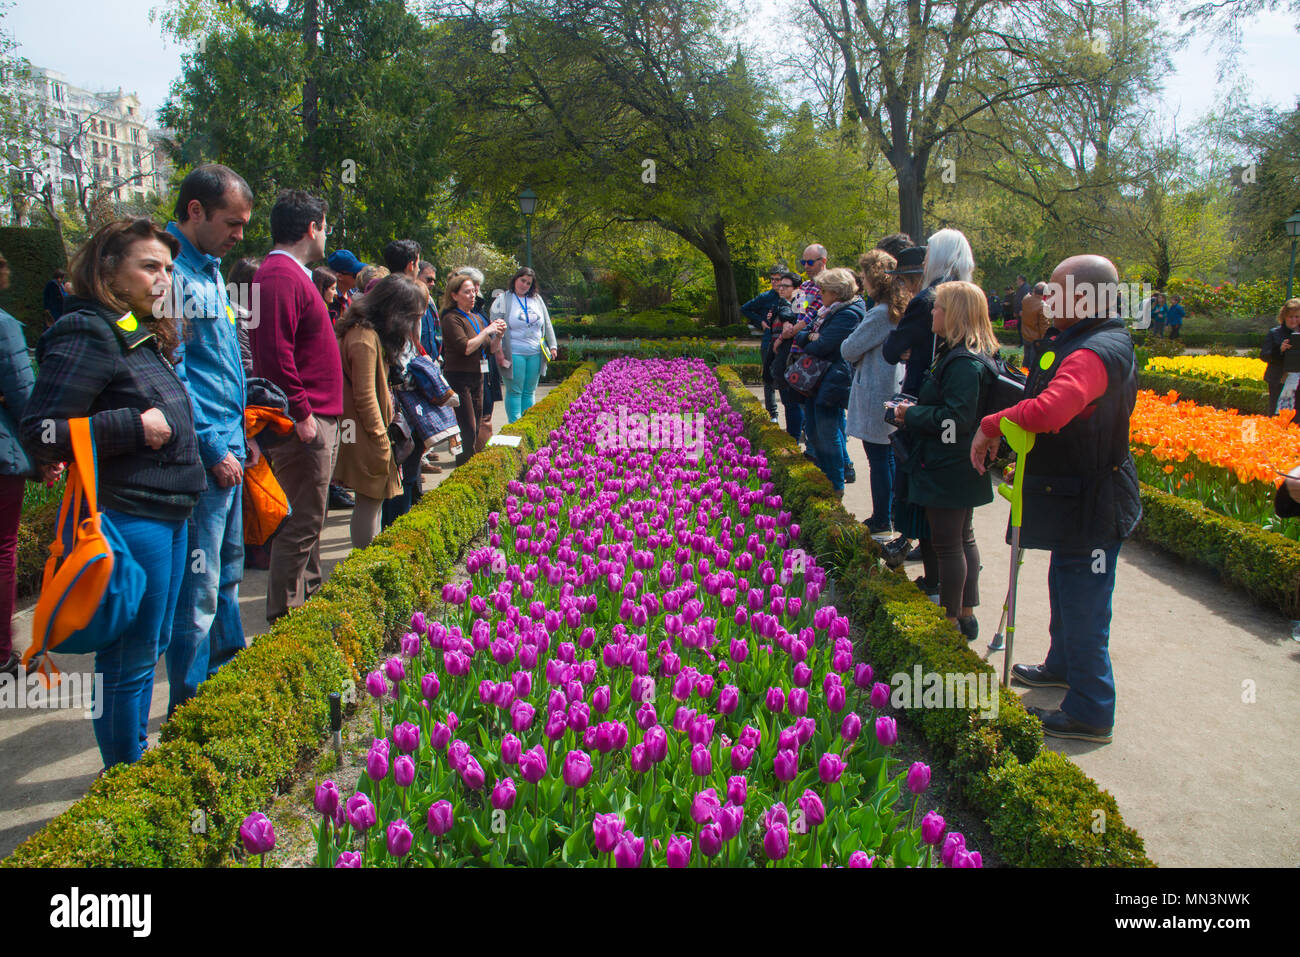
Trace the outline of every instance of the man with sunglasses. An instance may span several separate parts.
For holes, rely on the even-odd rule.
[[[430,357],[436,359],[441,353],[441,335],[438,311],[438,297],[436,291],[437,272],[434,264],[420,259],[417,280],[428,288],[430,299],[429,304],[421,320],[420,342],[423,349]]]
[[[741,306],[741,312],[752,323],[761,327],[760,351],[762,367],[762,380],[764,388],[764,404],[773,423],[778,421],[775,384],[770,373],[769,364],[772,352],[773,332],[771,314],[776,308],[781,298],[778,292],[778,284],[789,280],[783,280],[784,268],[778,265],[769,270],[770,288]]]

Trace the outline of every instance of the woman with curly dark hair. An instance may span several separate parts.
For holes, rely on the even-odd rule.
[[[145,218],[105,224],[78,252],[71,266],[73,293],[61,318],[41,336],[37,349],[39,373],[20,426],[24,443],[39,466],[73,459],[68,420],[89,417],[95,445],[100,509],[126,541],[132,556],[145,572],[147,585],[135,619],[112,645],[96,654],[95,672],[103,675],[103,702],[93,726],[105,767],[137,761],[146,743],[155,666],[168,646],[187,555],[187,520],[206,484],[188,393],[172,364],[180,338],[176,321],[164,313],[178,240]]]

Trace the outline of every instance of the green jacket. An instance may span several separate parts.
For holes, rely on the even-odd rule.
[[[940,379],[933,374],[949,351],[942,343],[933,364],[922,381],[917,404],[906,411],[905,430],[912,444],[912,452],[904,466],[909,477],[908,502],[925,507],[956,508],[976,507],[991,502],[993,496],[990,472],[980,476],[970,463],[970,446],[979,423],[984,393],[989,386],[987,369],[974,357],[957,356],[943,366]]]

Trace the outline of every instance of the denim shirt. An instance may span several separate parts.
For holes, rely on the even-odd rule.
[[[205,469],[210,469],[232,452],[243,464],[247,454],[244,432],[245,376],[240,352],[235,316],[219,271],[220,259],[198,251],[172,221],[166,228],[180,242],[180,252],[175,261],[173,277],[173,301],[178,304],[183,339],[178,352],[177,372],[190,391],[201,460]]]
[[[435,301],[431,298],[429,305],[422,317],[421,321],[420,342],[426,353],[432,358],[438,357],[441,352],[441,333],[440,322]]]

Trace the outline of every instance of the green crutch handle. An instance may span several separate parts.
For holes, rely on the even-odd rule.
[[[1011,526],[1017,528],[1021,526],[1023,499],[1024,463],[1035,442],[1035,433],[1030,432],[1014,423],[1004,416],[1000,421],[1000,430],[1017,457],[1013,482],[1010,488],[1004,483],[999,486],[998,492],[1011,503]]]

